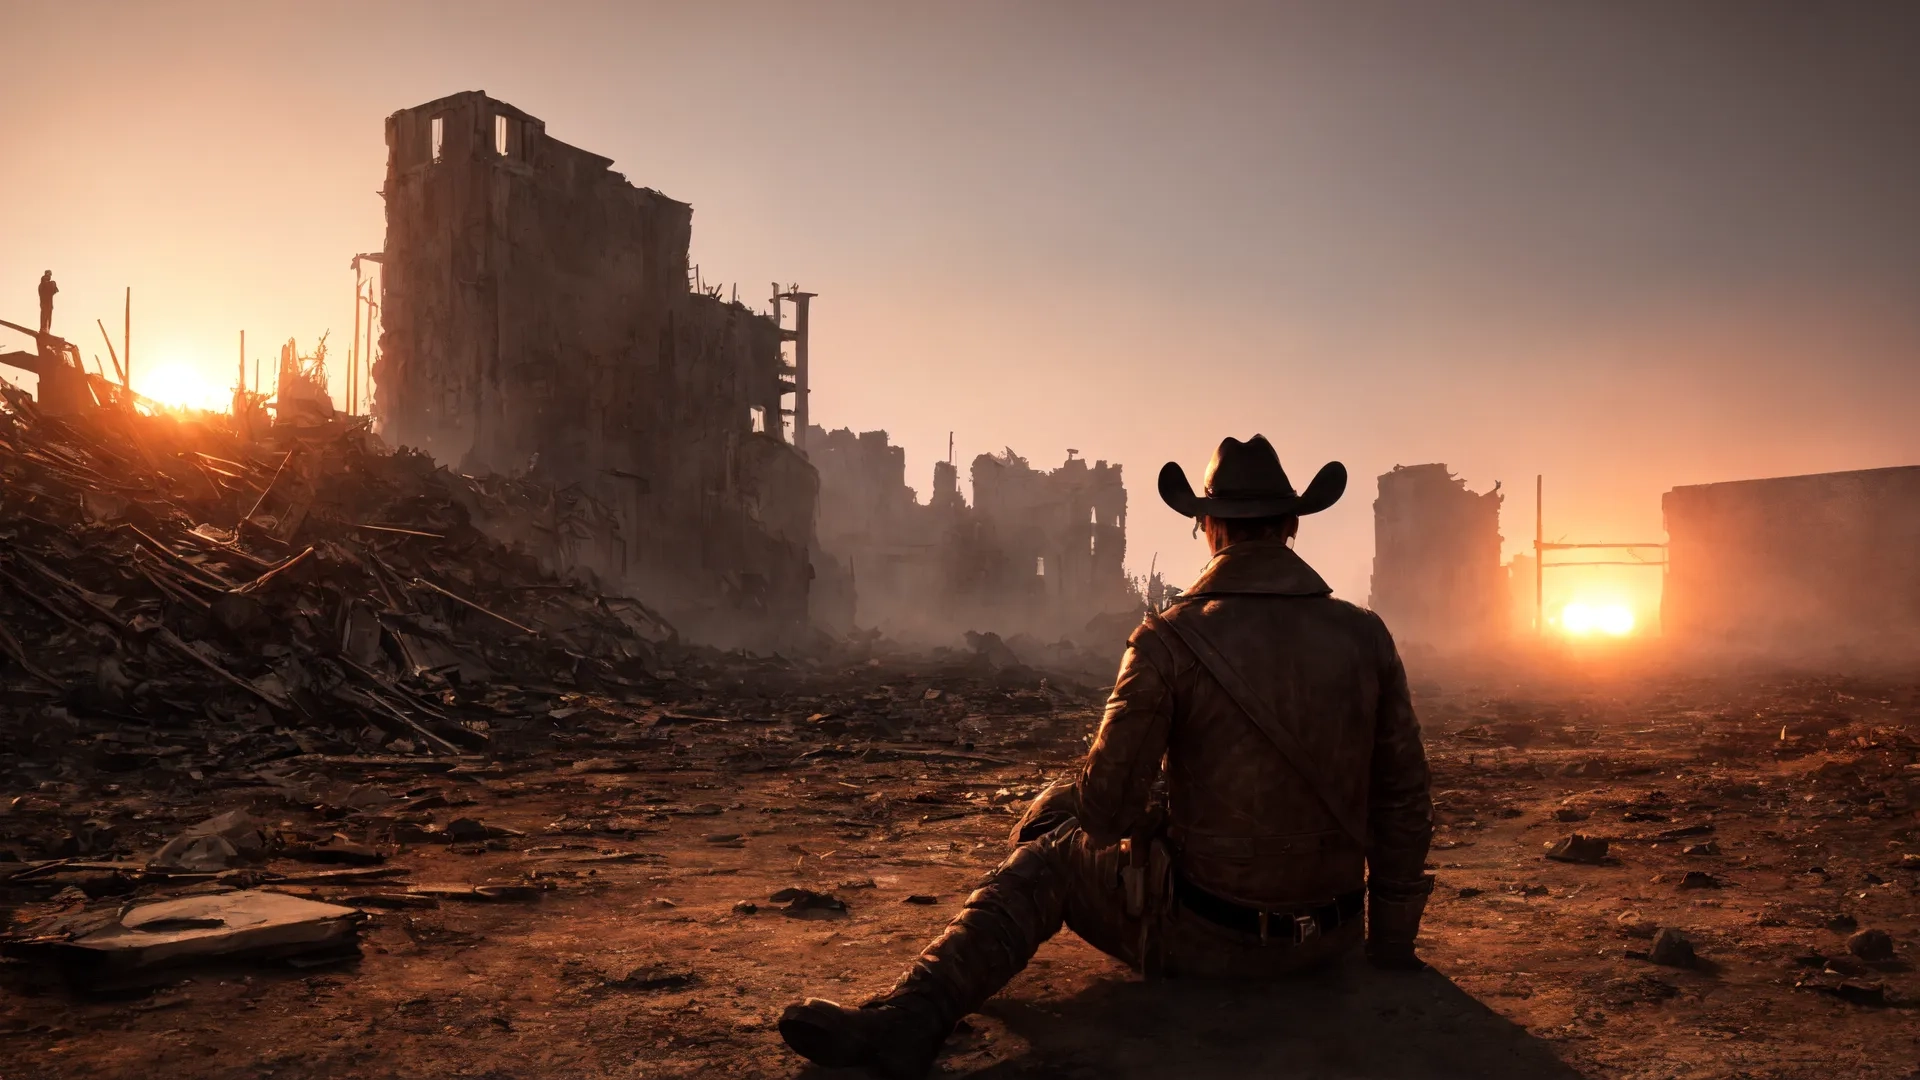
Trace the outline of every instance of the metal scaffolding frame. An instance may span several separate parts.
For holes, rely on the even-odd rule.
[[[1584,566],[1632,566],[1661,567],[1664,575],[1669,559],[1664,555],[1668,546],[1665,542],[1641,543],[1616,542],[1594,543],[1576,543],[1548,542],[1544,541],[1543,474],[1536,474],[1536,534],[1534,544],[1535,566],[1535,636],[1545,636],[1544,603],[1544,573],[1545,569]],[[1588,550],[1640,550],[1649,548],[1658,549],[1664,554],[1659,560],[1628,559],[1567,561],[1547,564],[1543,556],[1549,551]]]

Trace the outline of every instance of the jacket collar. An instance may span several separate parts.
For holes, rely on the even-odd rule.
[[[1213,557],[1198,578],[1182,596],[1191,597],[1237,594],[1294,596],[1328,596],[1332,590],[1319,575],[1283,541],[1244,541],[1228,546]]]

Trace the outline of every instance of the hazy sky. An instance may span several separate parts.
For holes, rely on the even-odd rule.
[[[951,428],[962,460],[1006,445],[1049,467],[1070,448],[1125,464],[1131,487],[1130,564],[1191,576],[1203,550],[1152,491],[1159,464],[1176,457],[1196,476],[1221,435],[1268,434],[1301,485],[1325,459],[1344,459],[1355,479],[1345,502],[1304,526],[1301,548],[1344,596],[1366,599],[1374,477],[1394,465],[1444,460],[1479,490],[1504,481],[1509,552],[1531,541],[1534,473],[1547,474],[1549,534],[1581,540],[1659,538],[1659,494],[1676,484],[1920,461],[1920,7],[1895,3],[1593,3],[1043,4],[53,4],[0,0],[10,46],[0,228],[0,318],[33,320],[35,279],[50,267],[62,285],[57,329],[97,351],[94,316],[116,326],[124,285],[134,288],[136,378],[172,363],[228,384],[242,327],[254,356],[352,326],[350,256],[382,246],[383,116],[448,93],[479,88],[545,119],[551,135],[612,158],[628,178],[694,204],[694,261],[758,301],[774,278],[816,290],[813,415],[822,424],[891,430],[923,499]],[[1570,571],[1561,591],[1610,589]]]

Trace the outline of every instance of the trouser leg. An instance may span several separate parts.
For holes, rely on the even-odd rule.
[[[933,1002],[947,1027],[981,1005],[1022,971],[1040,945],[1059,931],[1065,919],[1070,887],[1066,855],[1079,836],[1077,828],[1064,824],[1040,838],[1020,845],[967,899],[963,910],[937,939],[927,947],[886,999],[915,995]]]
[[[892,990],[854,1009],[814,998],[788,1008],[780,1021],[781,1034],[791,1048],[819,1064],[835,1066],[861,1065],[898,1080],[924,1076],[944,1039],[961,1017],[975,1010],[1023,969],[1040,945],[1067,923],[1095,946],[1125,959],[1126,919],[1114,850],[1092,848],[1071,817],[1078,800],[1070,784],[1037,800],[1015,831],[1013,853],[969,896],[961,913],[922,953]]]
[[[1010,843],[1015,846],[1035,840],[1070,820],[1078,819],[1079,801],[1077,787],[1072,781],[1056,780],[1035,797],[1015,824],[1010,835]]]

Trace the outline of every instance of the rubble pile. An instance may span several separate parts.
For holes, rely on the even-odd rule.
[[[118,407],[60,419],[43,413],[26,394],[0,384],[0,695],[0,746],[28,779],[44,780],[82,770],[125,772],[157,768],[193,775],[307,753],[439,755],[512,751],[532,716],[547,724],[559,696],[600,687],[644,691],[661,685],[662,650],[678,645],[672,628],[644,604],[558,577],[523,544],[502,544],[475,522],[514,521],[521,536],[568,530],[590,507],[522,481],[460,477],[411,452],[389,453],[363,422],[344,418],[251,431],[223,416],[150,415]]]

